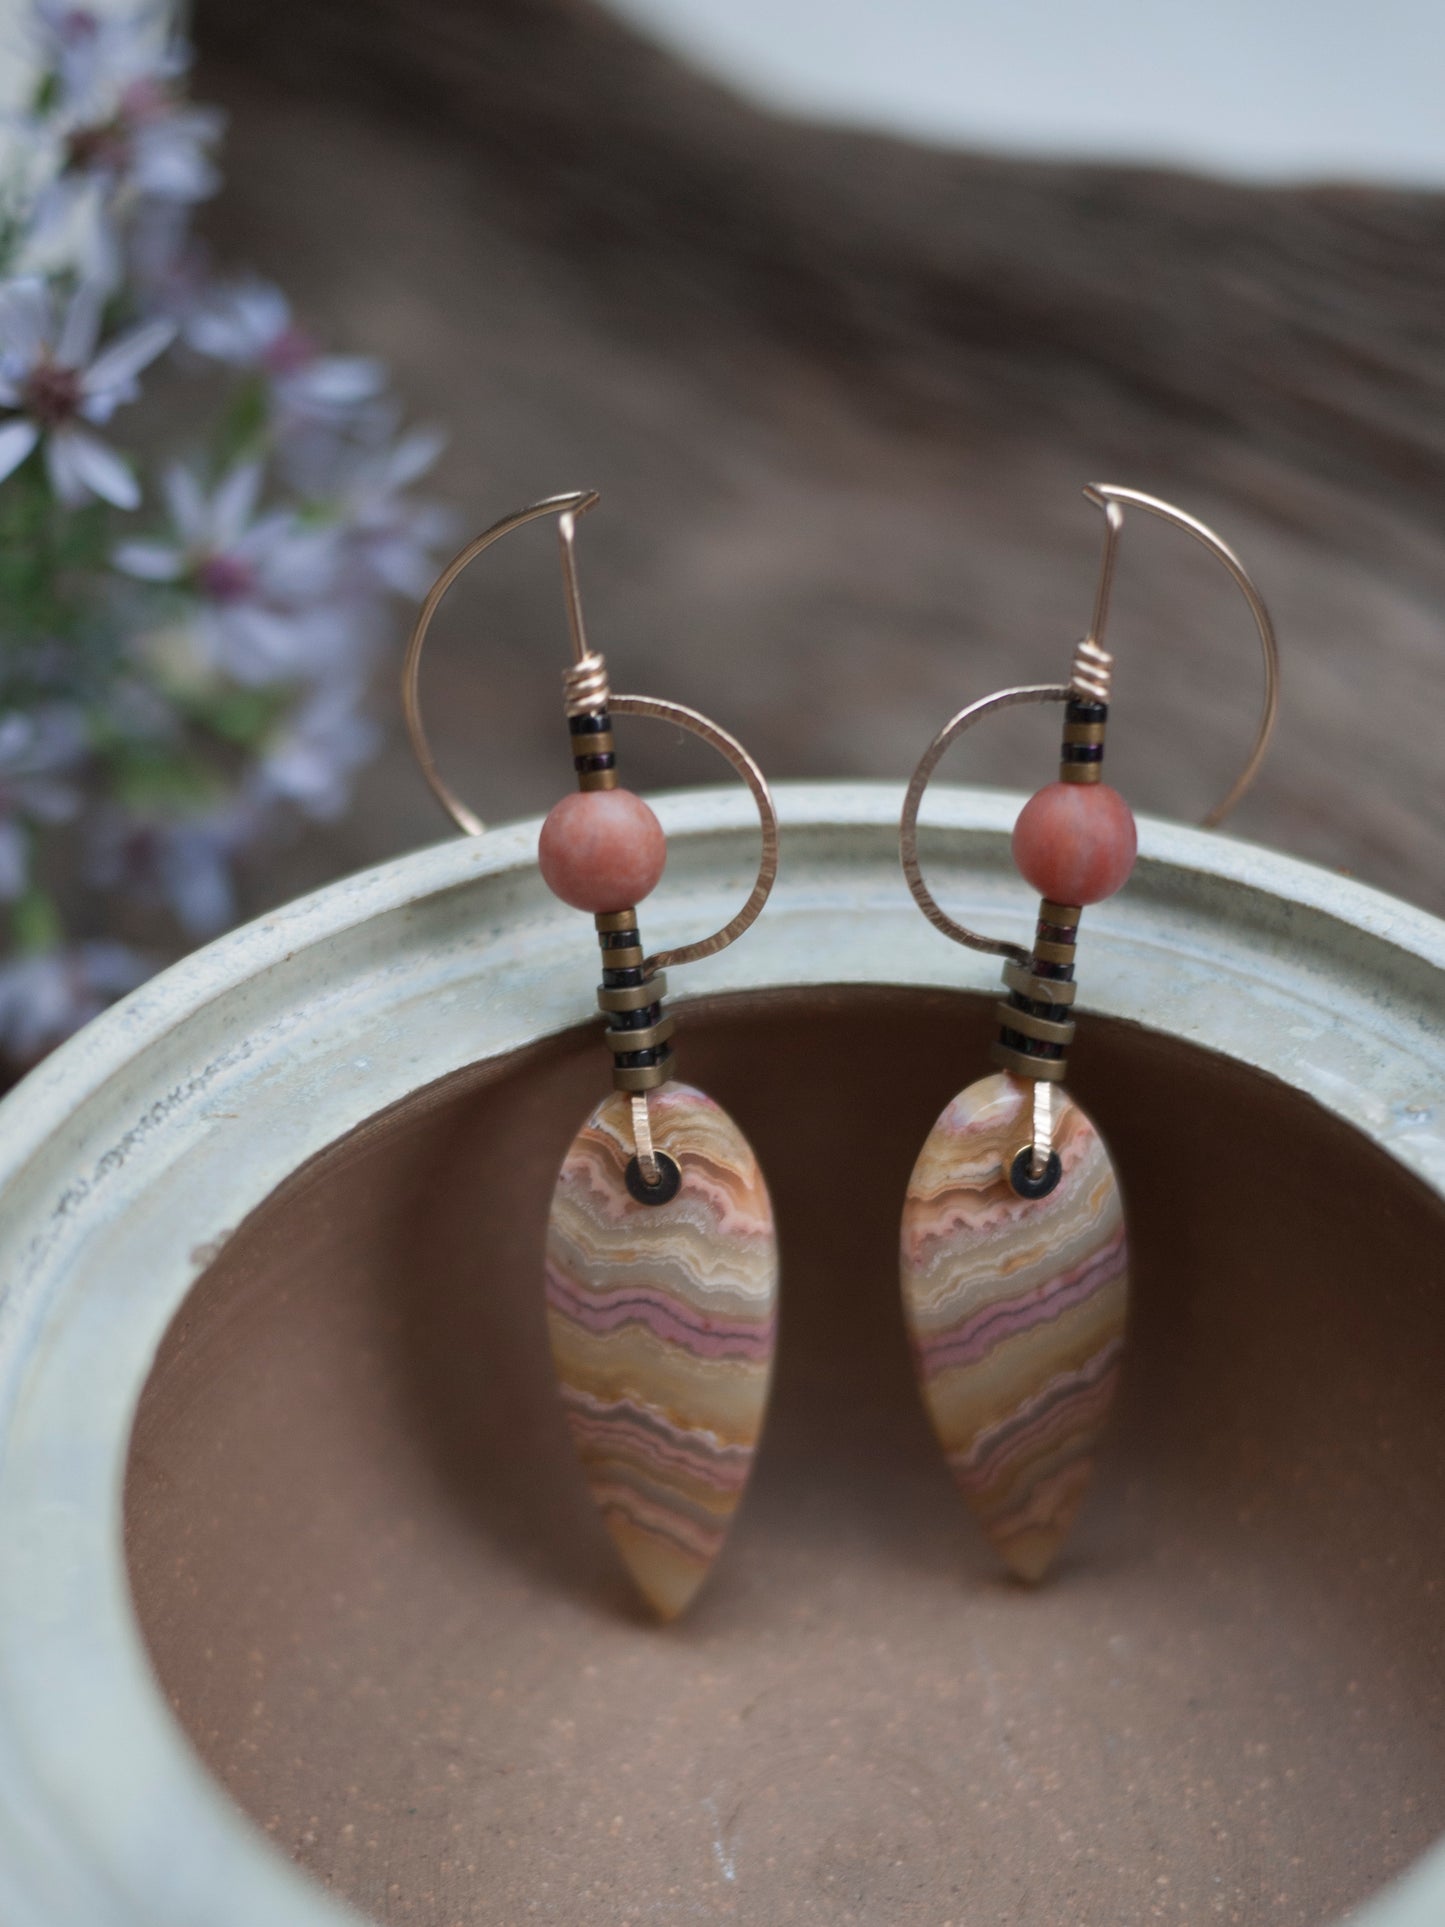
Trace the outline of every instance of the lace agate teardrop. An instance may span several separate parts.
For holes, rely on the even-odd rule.
[[[629,1099],[614,1092],[593,1113],[568,1152],[555,1189],[547,1241],[547,1306],[552,1349],[566,1411],[594,1499],[639,1589],[662,1618],[674,1618],[689,1604],[722,1544],[751,1468],[770,1385],[776,1328],[777,1253],[771,1204],[756,1159],[736,1125],[711,1098],[685,1085],[670,1083],[650,1095],[654,1146],[677,1161],[682,1177],[677,1195],[660,1206],[645,1205],[630,1194],[624,1176],[634,1150]]]
[[[1017,1577],[1041,1579],[1069,1529],[1091,1478],[1095,1449],[1115,1393],[1123,1344],[1127,1287],[1127,1246],[1119,1188],[1103,1142],[1085,1113],[1057,1086],[1054,1092],[1054,1143],[1062,1164],[1062,1180],[1047,1197],[1030,1201],[1014,1193],[1006,1174],[1019,1148],[1031,1140],[1032,1083],[1003,1072],[972,1084],[948,1105],[922,1148],[909,1185],[902,1221],[901,1275],[904,1304],[925,1405],[956,1481],[994,1546]]]

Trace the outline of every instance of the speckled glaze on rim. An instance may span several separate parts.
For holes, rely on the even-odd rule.
[[[307,1159],[389,1104],[470,1062],[589,1021],[590,973],[578,968],[576,918],[549,897],[534,872],[535,822],[433,848],[335,886],[227,937],[148,985],[58,1053],[0,1107],[0,1629],[0,1918],[10,1927],[317,1926],[356,1918],[301,1875],[240,1816],[197,1764],[153,1680],[136,1627],[121,1550],[121,1497],[130,1422],[155,1350],[176,1308],[233,1227]],[[1132,885],[1091,919],[1087,1004],[1267,1070],[1350,1123],[1440,1196],[1445,1196],[1445,926],[1378,893],[1241,844],[1145,821]],[[915,912],[896,870],[897,788],[883,785],[783,785],[777,795],[785,833],[782,876],[768,913],[745,943],[688,973],[682,995],[826,983],[897,983],[993,990],[995,967],[944,942]],[[753,867],[756,829],[746,796],[708,790],[660,806],[673,857],[654,915],[659,943],[675,942],[727,916]],[[979,925],[1009,932],[1029,915],[1007,853],[1018,798],[940,788],[929,795],[930,873],[941,899],[969,904]],[[1437,1849],[1407,1879],[1353,1916],[1364,1927],[1434,1927],[1445,1914],[1445,1855]]]

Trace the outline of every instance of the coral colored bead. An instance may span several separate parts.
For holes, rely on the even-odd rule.
[[[1101,902],[1119,890],[1131,874],[1137,854],[1137,830],[1132,812],[1121,794],[1106,784],[1075,784],[1058,781],[1038,791],[1022,809],[1013,831],[1012,850],[1018,871],[1045,898],[1061,905],[1080,906]]]
[[[558,802],[547,816],[540,832],[538,855],[543,878],[554,894],[572,907],[596,913],[631,908],[641,901],[659,884],[666,862],[665,836],[656,815],[643,799],[624,788],[573,793]]]

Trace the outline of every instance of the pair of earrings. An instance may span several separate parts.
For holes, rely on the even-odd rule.
[[[407,649],[402,688],[412,745],[434,794],[465,833],[484,827],[437,771],[422,722],[417,684],[424,640],[440,600],[468,564],[504,535],[540,517],[556,516],[573,657],[563,684],[577,789],[547,816],[538,845],[542,876],[558,897],[595,917],[613,1087],[573,1140],[557,1180],[546,1235],[546,1304],[553,1357],[571,1429],[594,1499],[639,1590],[664,1620],[685,1610],[720,1550],[750,1472],[770,1389],[777,1326],[778,1252],[771,1201],[755,1156],[736,1123],[707,1095],[676,1080],[665,970],[723,950],[757,920],[778,872],[778,824],[765,777],[734,737],[692,709],[660,699],[611,693],[604,659],[587,644],[575,566],[575,523],[599,498],[585,491],[547,499],[503,519],[459,552],[427,594]],[[1097,484],[1085,492],[1105,513],[1105,542],[1092,622],[1065,683],[1004,689],[959,711],[925,751],[907,790],[900,828],[901,863],[914,900],[943,935],[1005,959],[994,1071],[953,1098],[926,1139],[909,1182],[902,1215],[900,1284],[923,1401],[962,1494],[1006,1565],[1023,1580],[1042,1579],[1078,1512],[1117,1385],[1127,1313],[1127,1235],[1118,1180],[1099,1132],[1064,1088],[1081,912],[1120,889],[1134,865],[1136,830],[1126,802],[1101,780],[1113,660],[1102,643],[1126,505],[1186,530],[1226,567],[1247,600],[1264,650],[1265,708],[1245,770],[1204,823],[1220,823],[1253,781],[1275,724],[1278,678],[1276,643],[1266,608],[1235,554],[1195,518],[1137,491]],[[1049,702],[1066,705],[1059,778],[1027,803],[1014,830],[1015,862],[1043,898],[1031,947],[986,938],[955,920],[933,899],[919,867],[916,818],[940,756],[971,725],[1004,706]],[[669,720],[718,749],[751,789],[762,825],[762,858],[752,891],[738,915],[709,938],[649,955],[635,908],[659,883],[666,859],[662,829],[645,801],[619,786],[611,718],[620,714]]]

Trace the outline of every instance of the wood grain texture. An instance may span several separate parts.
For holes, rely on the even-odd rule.
[[[1099,528],[1078,487],[1100,477],[1158,492],[1215,523],[1257,575],[1281,630],[1286,683],[1279,741],[1239,830],[1439,908],[1445,904],[1445,827],[1436,744],[1445,705],[1445,406],[1445,204],[1433,195],[1358,188],[1260,189],[1142,170],[1007,162],[787,121],[712,87],[582,0],[253,0],[244,8],[202,0],[198,89],[232,111],[227,191],[206,217],[218,251],[285,280],[304,319],[340,343],[389,355],[412,407],[449,424],[453,447],[439,480],[477,528],[517,502],[585,482],[605,491],[585,536],[589,626],[624,686],[656,689],[719,715],[772,775],[905,775],[941,722],[969,699],[1008,682],[1056,680],[1088,615]],[[1109,768],[1135,808],[1188,818],[1224,790],[1248,743],[1258,689],[1252,637],[1232,588],[1179,538],[1148,528],[1127,537],[1114,611],[1119,673]],[[478,801],[495,818],[549,806],[565,784],[554,697],[563,639],[550,554],[540,542],[461,590],[439,624],[428,690],[445,767],[486,771]],[[438,834],[440,822],[397,741],[346,821],[256,879],[256,901]],[[943,770],[1030,791],[1050,773],[1052,727],[1036,720],[985,732]],[[709,763],[674,758],[661,731],[631,729],[623,745],[631,783],[695,779]]]

